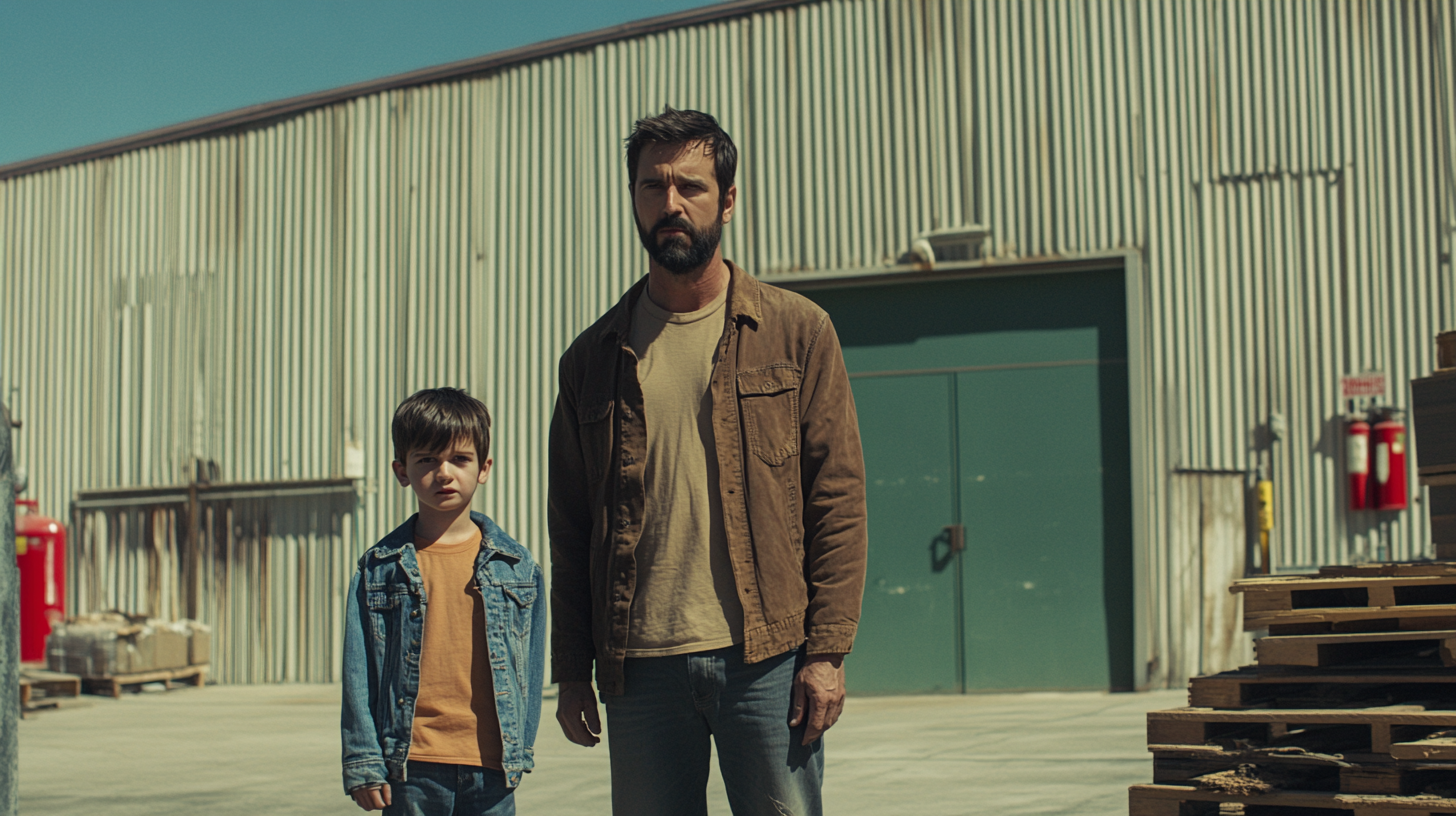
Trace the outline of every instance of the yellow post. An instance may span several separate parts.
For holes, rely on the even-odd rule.
[[[1258,505],[1258,525],[1260,536],[1260,573],[1269,575],[1270,569],[1270,532],[1274,527],[1273,506],[1273,485],[1271,480],[1260,480],[1256,486]]]

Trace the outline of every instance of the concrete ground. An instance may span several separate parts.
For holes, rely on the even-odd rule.
[[[81,707],[35,713],[20,724],[20,806],[22,814],[131,816],[360,813],[339,787],[338,686],[277,686],[223,686],[126,695],[120,700],[85,696]],[[1135,694],[1072,693],[850,698],[842,720],[826,737],[826,812],[838,816],[865,814],[1072,814],[1092,816],[1127,814],[1126,786],[1151,780],[1151,762],[1145,747],[1144,712],[1187,704],[1182,690]],[[547,699],[537,751],[537,771],[527,777],[516,798],[522,816],[610,813],[607,747],[583,749],[566,742],[555,725],[553,700]],[[729,813],[715,768],[710,790],[710,813]]]

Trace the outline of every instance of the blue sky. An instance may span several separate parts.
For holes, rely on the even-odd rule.
[[[102,141],[237,108],[444,63],[713,3],[695,0],[232,0],[0,0],[0,165]]]

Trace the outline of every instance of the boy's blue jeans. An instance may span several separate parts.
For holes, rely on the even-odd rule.
[[[443,764],[410,760],[407,764],[407,782],[391,782],[392,804],[383,811],[384,816],[512,816],[516,813],[513,791],[506,786],[502,771],[474,766]]]
[[[706,652],[658,658],[627,658],[623,695],[602,694],[607,713],[614,813],[618,816],[706,816],[711,739],[716,749],[732,812],[737,816],[819,816],[822,812],[823,740],[802,747],[804,725],[788,727],[794,678],[803,658],[800,648],[756,664],[744,664],[741,645]]]

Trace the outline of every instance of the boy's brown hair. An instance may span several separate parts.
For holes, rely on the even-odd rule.
[[[396,460],[403,463],[411,450],[441,451],[457,440],[468,440],[474,443],[477,459],[482,462],[489,456],[491,417],[485,404],[460,388],[442,387],[418,391],[402,402],[394,413],[391,428]]]

